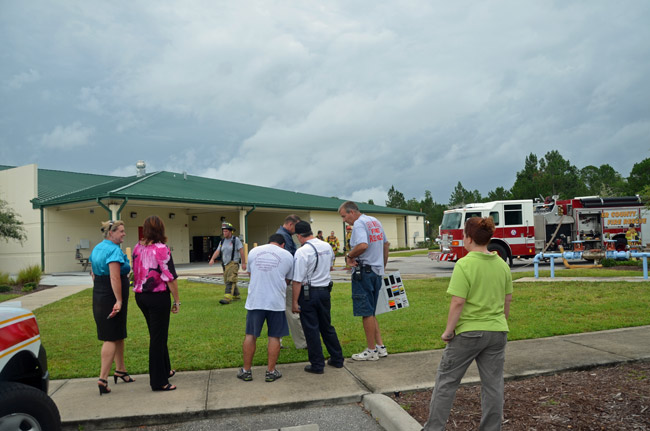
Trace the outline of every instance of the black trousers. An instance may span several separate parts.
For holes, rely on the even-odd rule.
[[[340,344],[335,329],[331,324],[331,317],[330,313],[331,307],[330,296],[330,292],[326,290],[310,290],[310,301],[304,300],[304,292],[302,289],[298,301],[301,310],[300,318],[307,345],[309,360],[314,370],[322,370],[325,365],[321,342],[321,337],[334,365],[342,365],[344,361]]]
[[[157,293],[136,293],[135,296],[137,305],[143,313],[148,327],[150,337],[149,352],[149,364],[150,386],[154,389],[161,388],[169,383],[169,376],[171,369],[167,343],[170,318],[171,300],[169,292],[159,292]]]

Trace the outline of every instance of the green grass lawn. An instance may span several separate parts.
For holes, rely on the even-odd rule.
[[[515,282],[510,322],[510,340],[536,338],[650,324],[650,287],[648,283],[606,282]],[[217,304],[223,293],[223,286],[202,284],[180,281],[181,312],[171,317],[169,347],[173,367],[182,370],[199,370],[241,366],[246,312],[243,301],[224,306]],[[92,290],[87,290],[36,310],[43,342],[47,350],[52,379],[98,376],[99,371],[99,354],[101,342],[96,339],[96,331],[91,309]],[[384,341],[391,353],[437,349],[445,346],[439,337],[445,326],[450,297],[446,294],[448,278],[405,281],[410,307],[378,316]],[[352,316],[349,284],[334,284],[332,299],[332,321],[337,331],[346,357],[365,348],[365,340],[360,319]],[[131,295],[128,313],[128,337],[126,341],[126,357],[128,372],[146,374],[148,366],[148,335],[143,317]],[[306,350],[297,351],[288,336],[283,343],[291,348],[281,351],[279,363],[308,361]],[[254,365],[266,364],[266,338],[264,329],[255,356]]]
[[[2,293],[4,294],[0,295],[0,302],[10,301],[11,300],[18,298],[18,299],[23,295],[13,294],[8,294]]]

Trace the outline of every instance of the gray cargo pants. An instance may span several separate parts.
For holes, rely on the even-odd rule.
[[[503,371],[507,338],[507,332],[471,331],[456,335],[446,346],[436,375],[435,384],[430,404],[430,412],[428,420],[423,429],[427,430],[444,431],[456,392],[461,380],[472,361],[476,360],[481,382],[481,402],[482,416],[479,429],[483,431],[494,430],[501,430],[504,399],[504,388]]]

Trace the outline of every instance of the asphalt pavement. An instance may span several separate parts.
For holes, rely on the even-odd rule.
[[[241,431],[264,430],[301,431],[380,431],[384,430],[371,415],[366,412],[360,404],[354,404],[307,407],[286,410],[282,409],[263,413],[249,413],[160,425],[141,426],[122,429],[122,431]]]

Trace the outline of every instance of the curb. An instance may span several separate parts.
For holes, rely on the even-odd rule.
[[[363,396],[363,405],[386,431],[422,431],[422,426],[413,418],[398,404],[386,395],[380,394],[369,394]]]
[[[267,430],[262,430],[265,431],[319,431],[319,426],[316,424],[310,424],[306,425],[301,425],[297,426],[285,427],[279,429],[275,428]]]

